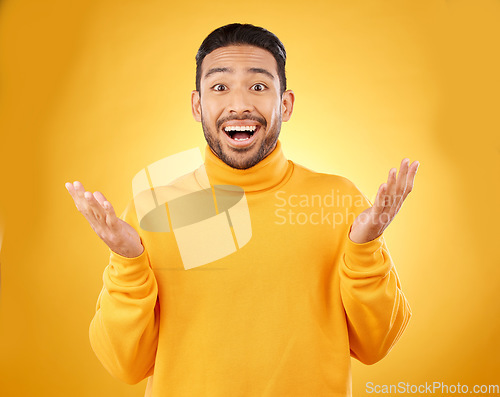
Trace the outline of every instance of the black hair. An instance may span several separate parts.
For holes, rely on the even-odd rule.
[[[196,55],[196,90],[200,92],[201,71],[201,67],[204,57],[218,48],[233,45],[250,45],[262,48],[270,52],[277,62],[277,68],[280,84],[281,96],[286,89],[286,77],[285,73],[286,53],[284,46],[275,34],[263,28],[249,24],[232,23],[218,28],[209,34],[202,43]]]

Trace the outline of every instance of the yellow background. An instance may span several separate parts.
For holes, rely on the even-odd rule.
[[[414,313],[409,327],[387,358],[369,367],[353,360],[353,396],[365,396],[365,382],[377,384],[444,382],[450,384],[500,384],[499,213],[500,1],[445,0],[316,1],[180,1],[47,1],[5,0],[0,3],[0,197],[1,275],[0,396],[143,396],[145,381],[131,387],[112,378],[91,351],[88,334],[109,253],[75,206],[63,183],[79,179],[87,190],[102,191],[120,214],[131,197],[131,180],[135,174],[150,163],[189,148],[206,146],[200,125],[191,118],[190,93],[194,88],[195,54],[204,37],[215,28],[231,22],[248,22],[268,28],[282,40],[288,52],[287,78],[296,96],[293,118],[282,126],[281,139],[286,157],[313,170],[343,175],[353,181],[372,201],[392,166],[398,168],[403,157],[421,162],[413,191],[384,235]]]

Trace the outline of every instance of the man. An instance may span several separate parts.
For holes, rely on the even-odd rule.
[[[197,54],[196,90],[192,92],[192,110],[194,118],[201,123],[207,143],[204,165],[185,178],[204,187],[238,186],[243,189],[251,221],[251,239],[233,253],[199,267],[185,269],[174,233],[153,233],[140,227],[135,204],[132,200],[120,218],[101,192],[86,192],[80,182],[65,184],[79,210],[110,249],[110,263],[104,272],[102,289],[90,328],[91,344],[102,365],[116,377],[132,385],[148,377],[146,396],[260,396],[351,396],[350,356],[370,365],[384,357],[402,334],[411,316],[411,310],[401,290],[399,279],[383,238],[383,233],[412,189],[418,163],[403,159],[398,176],[392,168],[386,183],[380,184],[373,206],[350,180],[340,176],[316,173],[285,158],[278,138],[282,121],[289,121],[293,110],[294,93],[286,88],[284,46],[274,34],[253,25],[230,24],[215,30],[204,40]],[[210,183],[203,186],[201,171],[205,171]],[[234,216],[231,232],[237,234]],[[217,234],[215,227],[206,237]]]

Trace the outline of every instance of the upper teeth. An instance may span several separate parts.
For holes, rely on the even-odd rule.
[[[255,126],[229,126],[224,129],[226,132],[233,131],[251,131],[251,132],[255,131],[257,127]]]

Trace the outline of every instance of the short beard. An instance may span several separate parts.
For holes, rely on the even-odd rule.
[[[222,149],[221,140],[217,138],[218,130],[215,134],[210,132],[210,128],[206,125],[202,113],[201,117],[202,127],[206,141],[213,152],[226,164],[235,169],[247,169],[253,167],[266,157],[274,149],[280,134],[281,120],[281,116],[278,122],[277,131],[268,131],[270,132],[264,140],[257,152],[250,158],[243,160],[225,153]],[[242,148],[237,150],[240,153],[245,153],[252,148]]]

